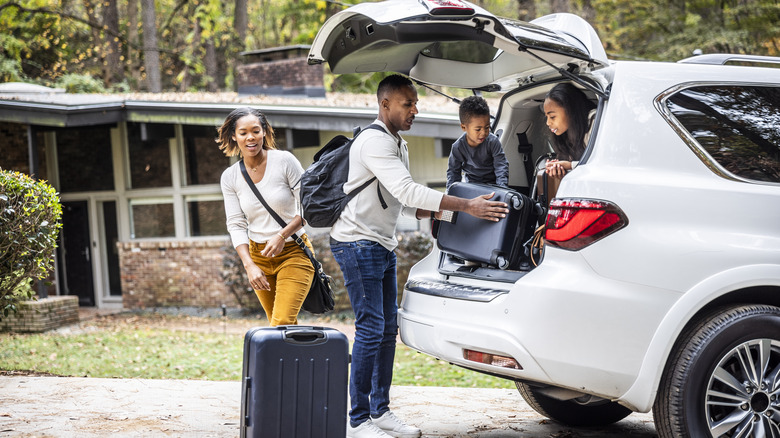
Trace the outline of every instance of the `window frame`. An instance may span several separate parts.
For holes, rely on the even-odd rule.
[[[728,180],[752,184],[780,186],[780,182],[763,181],[746,178],[735,174],[728,170],[713,157],[709,153],[677,118],[668,107],[668,100],[678,93],[688,89],[702,87],[739,87],[748,88],[752,87],[773,88],[780,88],[778,84],[759,82],[694,81],[676,85],[659,94],[654,101],[655,108],[690,149],[712,172],[721,177]]]

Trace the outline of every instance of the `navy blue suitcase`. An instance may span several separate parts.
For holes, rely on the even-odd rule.
[[[532,236],[534,223],[533,213],[536,209],[535,203],[528,196],[513,190],[492,185],[464,182],[456,182],[447,190],[449,195],[470,199],[478,196],[495,192],[494,197],[490,200],[505,202],[509,209],[508,215],[497,222],[480,219],[463,212],[455,212],[451,222],[441,221],[437,234],[437,245],[440,250],[465,260],[483,263],[503,269],[517,269],[524,258],[524,243]]]
[[[244,347],[241,417],[241,437],[284,438],[342,438],[346,435],[348,367],[349,363],[348,340],[343,333],[331,328],[304,326],[254,327],[245,334]]]

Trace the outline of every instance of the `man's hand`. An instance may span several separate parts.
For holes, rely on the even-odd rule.
[[[495,195],[495,191],[491,193],[479,196],[468,201],[468,204],[465,212],[475,217],[496,222],[505,217],[509,212],[507,204],[503,202],[489,201]]]

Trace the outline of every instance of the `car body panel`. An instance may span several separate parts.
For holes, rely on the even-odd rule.
[[[418,294],[408,293],[399,312],[402,339],[411,341],[431,336],[424,351],[449,361],[529,381],[542,382],[616,400],[636,411],[650,410],[660,376],[675,341],[693,315],[723,295],[754,286],[777,286],[780,278],[780,185],[769,183],[752,183],[719,176],[681,139],[669,121],[652,103],[667,90],[693,77],[710,84],[751,83],[775,84],[762,69],[751,69],[735,79],[734,73],[717,68],[691,65],[680,68],[671,63],[620,63],[614,65],[611,98],[605,102],[601,118],[615,122],[600,124],[589,158],[563,179],[557,197],[607,200],[618,205],[630,219],[628,227],[575,253],[549,246],[542,264],[518,280],[504,299],[477,308],[454,300],[439,299],[437,314],[428,313],[435,303],[420,304]],[[493,328],[492,338],[513,339],[523,348],[507,351],[491,341],[481,341],[502,355],[518,354],[517,361],[531,360],[535,367],[524,371],[501,372],[487,365],[467,363],[455,352],[437,348],[438,338],[469,339],[468,331],[487,333]],[[452,327],[452,322],[474,318],[475,313],[481,315],[466,328]],[[496,318],[514,313],[514,321],[498,324]],[[435,331],[421,329],[432,320]],[[414,275],[430,275],[429,267]],[[415,327],[410,327],[405,320],[414,317]],[[485,280],[483,288],[494,284]],[[758,215],[755,206],[762,206]]]

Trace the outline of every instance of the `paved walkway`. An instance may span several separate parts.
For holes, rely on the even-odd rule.
[[[54,377],[0,376],[0,438],[15,437],[159,437],[235,437],[239,436],[240,383],[186,380],[119,379]],[[609,428],[589,429],[571,429],[545,419],[531,410],[516,391],[505,389],[475,389],[424,387],[392,387],[392,409],[402,418],[422,429],[424,437],[527,438],[575,438],[579,437],[618,438],[630,437],[651,438],[656,436],[651,414],[634,414]]]

